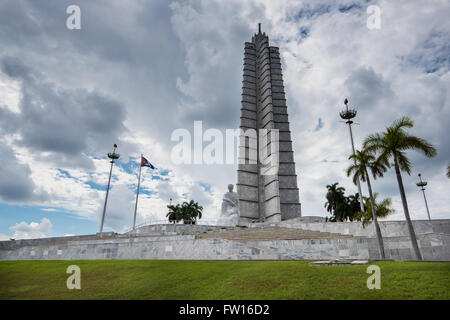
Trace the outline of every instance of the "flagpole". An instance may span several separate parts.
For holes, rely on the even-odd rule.
[[[137,210],[138,200],[140,185],[141,172],[142,166],[142,160],[143,154],[141,154],[141,156],[139,164],[139,171],[138,182],[137,189],[136,200],[134,214],[133,226],[133,230],[135,229],[136,221]]]

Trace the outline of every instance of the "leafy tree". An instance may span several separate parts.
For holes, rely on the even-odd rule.
[[[359,207],[357,211],[353,210],[349,197],[345,197],[337,204],[335,212],[335,221],[353,221],[353,218],[356,212],[357,213],[360,209]]]
[[[411,171],[411,164],[406,155],[406,151],[411,150],[421,151],[426,157],[434,157],[437,152],[433,146],[425,140],[408,134],[405,129],[413,127],[413,121],[407,117],[403,117],[398,120],[394,121],[392,125],[383,132],[370,135],[365,139],[363,146],[368,152],[379,152],[378,162],[385,163],[390,167],[394,166],[406,220],[411,240],[415,255],[418,260],[423,260],[418,246],[417,240],[411,220],[401,174],[401,170],[405,172],[409,175]],[[392,159],[392,163],[388,162]]]
[[[357,213],[360,212],[361,209],[359,197],[359,193],[355,193],[354,195],[351,195],[347,197],[347,199],[348,205],[351,213],[351,217],[349,214],[348,218],[351,222],[352,221],[354,220]]]
[[[385,218],[396,211],[392,208],[392,201],[390,198],[386,198],[380,201],[378,199],[379,194],[375,191],[373,195],[375,206],[376,214],[377,218]],[[366,210],[365,212],[358,212],[355,216],[355,221],[361,221],[364,227],[372,221],[373,221],[372,208],[370,202],[370,198],[364,198],[365,202]]]
[[[329,219],[330,222],[345,221],[353,221],[355,214],[360,211],[359,194],[351,195],[348,197],[345,196],[345,188],[341,187],[338,187],[338,182],[331,185],[327,185],[328,192],[326,193],[327,202],[325,203],[325,207],[329,213],[330,212],[332,216]]]
[[[450,163],[447,168],[447,177],[450,178]]]
[[[359,198],[359,193],[354,194],[356,195],[345,196],[339,203],[338,201],[335,212],[335,216],[334,221],[352,221],[354,220],[357,213],[360,212],[361,208]]]
[[[326,196],[327,201],[324,206],[327,210],[329,212],[334,216],[335,216],[335,212],[337,207],[339,203],[342,203],[345,199],[345,194],[344,196],[345,188],[341,187],[338,187],[338,183],[337,182],[331,185],[327,185],[326,187],[328,190]]]

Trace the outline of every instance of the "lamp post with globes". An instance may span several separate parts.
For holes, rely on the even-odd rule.
[[[110,185],[112,173],[113,163],[114,165],[114,160],[119,159],[120,155],[119,154],[115,152],[117,147],[117,144],[114,144],[114,148],[112,153],[108,153],[107,155],[111,160],[110,162],[111,164],[107,189],[104,205],[102,216],[101,224],[100,228],[100,232],[99,233],[101,237],[102,235],[104,222],[106,210],[107,203]]]
[[[357,112],[355,109],[349,109],[348,106],[348,99],[346,98],[344,102],[346,109],[340,112],[340,117],[345,120],[349,127],[350,137],[353,155],[355,155],[355,149],[354,145],[352,129],[351,124],[353,123],[352,119],[356,116]],[[356,181],[357,182],[357,186],[359,194],[360,206],[362,212],[364,212],[364,205],[362,193],[361,189],[360,180],[358,177]]]
[[[431,219],[427,202],[425,194],[425,188],[424,188],[427,184],[427,182],[426,181],[422,181],[421,174],[420,172],[418,175],[420,180],[421,181],[415,184],[419,187],[420,187],[423,194],[424,199],[427,212],[429,220],[430,222],[431,220]]]

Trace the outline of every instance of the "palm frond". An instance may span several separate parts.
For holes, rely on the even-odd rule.
[[[371,163],[370,170],[372,174],[374,179],[375,179],[378,177],[383,177],[384,173],[386,172],[389,165],[388,161],[387,161],[386,157],[380,157]]]
[[[407,135],[403,138],[402,145],[402,149],[405,150],[409,149],[423,151],[424,155],[430,158],[436,156],[437,152],[437,151],[432,144],[431,144],[425,140],[418,137]]]
[[[389,127],[393,129],[393,131],[398,132],[399,130],[403,130],[403,128],[412,128],[414,124],[413,120],[410,118],[406,116],[404,116],[399,119],[394,121],[391,127]]]
[[[401,170],[406,172],[409,176],[411,173],[411,164],[409,160],[406,156],[405,152],[403,152],[399,151],[398,153],[397,151],[397,156],[396,156],[398,164]]]
[[[383,136],[379,133],[369,135],[364,141],[363,144],[363,149],[367,151],[368,152],[375,152],[382,148],[384,143],[383,138]]]
[[[354,164],[352,165],[351,166],[347,168],[347,176],[349,177],[354,171],[356,174],[356,170],[357,172],[359,167],[355,164]]]

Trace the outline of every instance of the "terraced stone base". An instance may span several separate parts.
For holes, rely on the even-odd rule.
[[[0,241],[0,260],[59,260],[124,259],[173,259],[196,260],[336,260],[349,259],[356,260],[379,259],[377,243],[370,227],[362,228],[358,223],[332,223],[312,222],[304,223],[298,221],[289,227],[283,226],[239,227],[230,228],[215,226],[185,225],[155,225],[145,226],[124,234],[107,233],[102,236],[92,235],[9,241]],[[414,221],[420,249],[425,260],[434,261],[450,261],[450,220],[438,220],[432,222]],[[413,260],[410,240],[403,222],[389,222],[380,223],[383,234],[387,259],[400,260]]]
[[[209,260],[301,260],[324,259],[369,259],[367,239],[332,239],[298,240],[250,241],[241,242],[222,239],[197,239],[192,235],[186,236],[146,237],[123,239],[92,240],[82,241],[70,241],[65,244],[46,246],[28,246],[13,250],[0,250],[0,260],[75,260],[84,259],[88,260],[95,259],[168,259]]]

